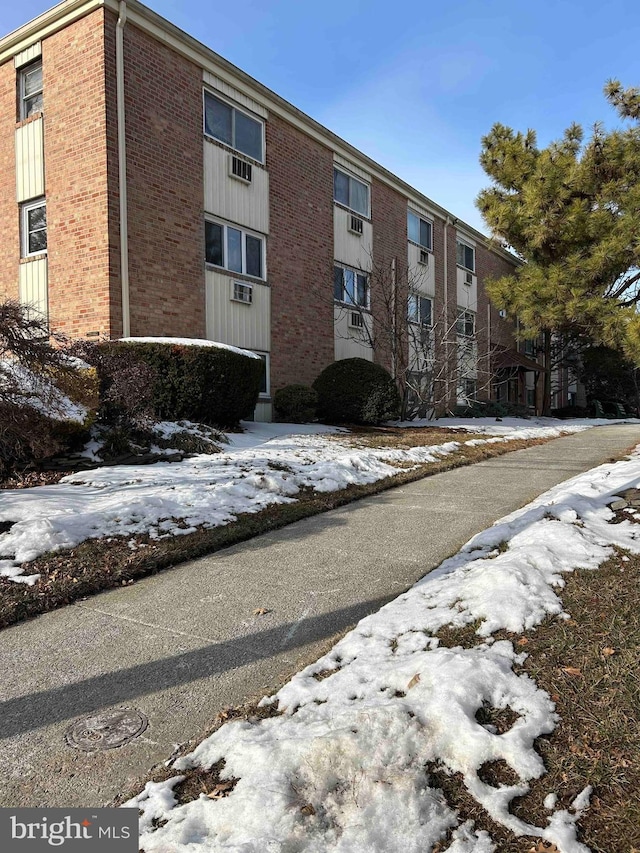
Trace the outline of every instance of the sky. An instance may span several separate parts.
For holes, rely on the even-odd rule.
[[[588,129],[596,120],[613,127],[617,117],[604,98],[601,90],[608,79],[617,78],[625,85],[640,85],[640,4],[623,0],[611,0],[606,4],[573,0],[526,2],[519,0],[451,0],[439,3],[416,0],[326,0],[307,4],[290,0],[246,0],[241,4],[210,3],[203,0],[150,0],[146,5],[226,58],[461,219],[486,232],[473,200],[489,182],[478,162],[482,139],[496,121],[519,130],[536,129],[540,146],[550,143],[574,120]],[[0,34],[6,34],[52,6],[47,0],[24,0],[19,4],[4,3],[0,8]]]

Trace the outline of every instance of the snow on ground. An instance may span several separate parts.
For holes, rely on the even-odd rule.
[[[490,435],[485,439],[450,441],[440,445],[399,449],[356,448],[323,437],[322,433],[341,432],[335,428],[317,425],[245,423],[246,432],[229,434],[230,443],[220,454],[195,456],[178,463],[158,463],[152,466],[144,465],[109,466],[67,476],[56,485],[0,492],[0,521],[15,522],[0,538],[0,574],[17,582],[34,584],[39,575],[25,573],[26,564],[46,552],[74,547],[86,539],[147,534],[154,538],[192,533],[198,526],[215,527],[234,521],[239,513],[256,512],[271,504],[292,502],[302,488],[312,488],[319,492],[335,491],[354,484],[369,484],[398,472],[394,464],[416,465],[435,461],[466,444],[494,443],[522,438],[551,437],[596,426],[599,421],[584,421],[572,424],[561,421],[533,427],[526,420],[509,426],[508,435]],[[449,426],[448,418],[437,425]]]
[[[86,539],[147,534],[154,538],[192,533],[198,526],[215,527],[234,521],[239,513],[256,512],[271,504],[292,502],[302,488],[312,488],[319,492],[335,491],[354,484],[368,484],[397,473],[394,463],[413,464],[429,463],[457,450],[465,442],[451,441],[440,445],[399,449],[356,448],[322,437],[323,433],[340,431],[323,425],[246,424],[246,433],[229,434],[230,445],[217,455],[198,455],[177,463],[158,463],[152,466],[109,466],[67,476],[55,485],[0,493],[0,521],[15,522],[8,531],[0,535],[0,574],[17,582],[34,584],[39,575],[25,573],[25,564],[46,552],[74,547]],[[467,440],[472,445],[541,436],[550,437],[587,428],[591,422],[566,426],[558,421],[555,426],[512,428],[508,435]]]
[[[563,420],[547,417],[533,417],[526,419],[514,417],[504,417],[499,419],[495,417],[463,418],[447,418],[435,420],[420,419],[398,422],[394,425],[408,428],[421,427],[443,427],[482,434],[497,435],[509,435],[517,431],[520,438],[545,437],[539,430],[550,429],[554,431],[550,435],[557,435],[556,431],[559,426],[568,431],[577,431],[595,426],[610,425],[616,423],[640,423],[639,419],[630,418],[624,419],[569,419]]]
[[[628,519],[614,525],[608,504],[624,489],[640,485],[640,451],[622,462],[603,465],[559,485],[470,540],[462,550],[378,612],[364,619],[326,655],[299,673],[274,696],[263,699],[263,704],[275,703],[283,715],[260,720],[228,722],[185,757],[173,762],[175,773],[225,760],[221,778],[239,780],[227,796],[215,800],[205,795],[178,807],[172,789],[184,776],[150,784],[125,806],[140,808],[141,848],[148,853],[194,853],[198,850],[255,853],[423,853],[452,831],[447,853],[491,853],[497,849],[490,837],[459,817],[437,788],[430,786],[430,768],[436,766],[462,775],[466,788],[494,819],[519,835],[541,836],[563,853],[589,853],[576,836],[576,824],[589,803],[591,789],[587,785],[568,809],[556,809],[557,794],[550,790],[544,801],[549,813],[546,826],[532,826],[508,812],[509,801],[527,792],[527,782],[544,774],[543,762],[533,747],[536,737],[552,732],[558,721],[552,700],[525,674],[516,675],[512,666],[526,657],[508,641],[492,639],[498,629],[520,632],[540,624],[545,617],[569,618],[559,597],[565,574],[576,568],[597,569],[616,545],[640,554],[640,526]],[[478,621],[478,640],[473,648],[443,647],[435,635],[442,626],[466,627]],[[495,788],[483,782],[477,772],[484,762],[505,760],[522,782]],[[519,717],[504,734],[475,718],[482,708],[511,709]]]

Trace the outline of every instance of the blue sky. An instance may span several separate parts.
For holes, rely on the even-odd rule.
[[[200,0],[151,0],[146,4],[303,110],[459,217],[484,231],[474,200],[479,190],[489,182],[477,162],[482,138],[496,120],[520,130],[535,129],[542,146],[560,135],[569,122],[577,121],[587,128],[599,119],[611,126],[617,120],[601,94],[605,80],[616,76],[626,85],[640,85],[640,7],[636,1],[612,0],[605,4],[591,0],[522,2],[518,0],[453,0],[427,3],[422,0],[324,0],[312,4],[290,0],[250,0],[229,4]],[[19,4],[3,4],[0,13],[0,34],[6,34],[51,6],[44,0],[24,0]]]

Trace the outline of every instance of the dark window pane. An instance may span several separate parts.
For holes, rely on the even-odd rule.
[[[206,262],[219,266],[224,266],[222,235],[223,230],[222,226],[215,223],[205,222]]]
[[[365,216],[368,216],[368,186],[354,179],[350,179],[350,188],[351,194],[349,207]]]
[[[351,270],[346,269],[343,270],[344,282],[344,301],[350,304],[355,304],[355,273]]]
[[[229,145],[232,145],[232,108],[209,93],[205,93],[205,132],[209,135]]]
[[[247,234],[246,239],[246,274],[262,278],[262,270],[261,255],[262,241],[259,239]]]
[[[47,236],[46,229],[33,232],[29,234],[29,243],[28,250],[30,254],[32,254],[46,251],[47,247]]]
[[[429,326],[431,325],[431,300],[427,298],[420,297],[420,320],[421,324]]]
[[[420,245],[426,248],[431,249],[431,224],[423,220],[420,220]]]
[[[267,359],[266,355],[262,354],[258,354],[261,359],[263,363],[263,370],[261,378],[259,393],[266,394],[268,386],[267,379]]]
[[[41,92],[33,97],[24,101],[24,111],[23,118],[27,118],[35,113],[43,111],[43,97]]]
[[[356,304],[363,307],[367,307],[367,277],[364,275],[357,275],[357,281]]]
[[[227,227],[227,263],[226,265],[228,269],[239,273],[243,272],[242,267],[242,245],[241,240],[242,236],[241,231],[233,228]]]
[[[420,219],[414,214],[409,212],[407,217],[408,235],[409,240],[415,243],[419,243],[420,239]]]
[[[28,228],[29,232],[38,229],[46,228],[46,209],[44,205],[41,206],[30,209],[27,214],[28,218]]]
[[[472,271],[474,270],[474,249],[470,247],[465,246],[465,261],[464,266],[468,269]]]
[[[343,269],[340,267],[334,266],[334,299],[337,301],[343,301]]]
[[[256,121],[236,110],[235,113],[235,138],[234,147],[240,151],[257,160],[262,161],[262,125]]]
[[[334,199],[345,206],[349,206],[349,178],[343,173],[337,170],[334,170]]]

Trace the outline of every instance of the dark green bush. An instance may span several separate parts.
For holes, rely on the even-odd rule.
[[[315,419],[318,400],[318,395],[315,389],[301,384],[292,384],[278,390],[274,396],[274,409],[277,419],[282,422],[295,423],[307,423]]]
[[[509,403],[502,403],[494,401],[475,401],[467,405],[462,405],[456,406],[453,410],[453,416],[458,417],[470,418],[489,417],[507,417],[530,418],[530,413],[527,407],[523,404]]]
[[[593,407],[574,406],[564,406],[551,411],[552,416],[561,419],[585,418],[594,416]]]
[[[204,345],[130,341],[100,343],[100,348],[125,359],[133,352],[136,358],[150,367],[154,374],[152,393],[154,413],[159,419],[176,421],[184,419],[221,427],[231,427],[252,414],[258,398],[263,369],[262,360],[228,349]]]
[[[318,415],[321,420],[339,423],[378,424],[384,421],[397,418],[400,410],[400,398],[396,387],[389,373],[381,366],[360,358],[351,358],[337,361],[328,366],[314,381],[313,386],[318,395]]]

